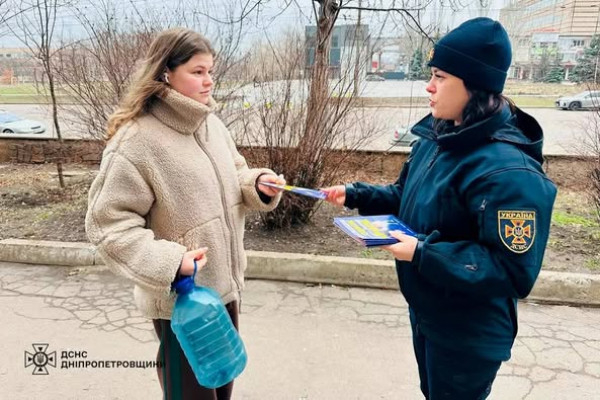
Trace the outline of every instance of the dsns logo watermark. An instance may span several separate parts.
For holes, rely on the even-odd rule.
[[[56,351],[47,354],[48,344],[41,344],[31,344],[34,350],[34,354],[26,351],[24,356],[25,368],[33,366],[32,375],[48,375],[48,371],[46,367],[48,365],[56,368]]]
[[[89,369],[106,368],[138,368],[142,369],[163,367],[162,363],[156,360],[149,361],[133,360],[108,360],[104,359],[100,360],[88,359],[88,351],[75,350],[72,349],[68,350],[60,350],[60,369],[81,369],[85,370]],[[57,351],[47,352],[49,344],[37,343],[32,345],[34,352],[25,351],[25,368],[33,367],[32,375],[49,375],[47,365],[56,368],[58,363],[57,356]]]

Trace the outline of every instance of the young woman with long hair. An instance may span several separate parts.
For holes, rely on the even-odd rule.
[[[107,134],[108,140],[98,175],[90,188],[86,227],[88,237],[110,268],[135,283],[134,295],[138,308],[144,316],[151,318],[161,342],[158,357],[158,375],[166,398],[201,399],[230,399],[234,382],[217,389],[200,387],[169,325],[175,297],[170,285],[179,277],[192,275],[196,259],[199,270],[195,278],[197,284],[215,289],[220,295],[237,329],[240,294],[243,288],[246,260],[243,244],[245,214],[249,210],[270,211],[277,206],[280,196],[278,191],[258,182],[285,183],[273,171],[266,169],[250,169],[236,148],[228,130],[213,112],[216,104],[211,95],[213,86],[212,74],[215,54],[208,41],[198,33],[188,29],[171,29],[158,34],[151,45],[122,103],[109,120]]]

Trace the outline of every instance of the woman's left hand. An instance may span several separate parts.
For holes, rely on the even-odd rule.
[[[263,174],[258,177],[256,186],[259,191],[267,196],[273,197],[283,190],[281,189],[259,184],[262,182],[271,183],[285,186],[286,182],[282,175],[268,174]]]
[[[401,261],[412,261],[418,242],[418,238],[408,235],[404,234],[398,231],[390,231],[389,235],[399,240],[399,242],[393,245],[381,246],[382,249],[387,251],[391,253],[395,258]]]

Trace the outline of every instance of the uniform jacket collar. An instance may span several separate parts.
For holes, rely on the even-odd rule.
[[[431,114],[427,115],[413,127],[412,132],[416,135],[425,139],[435,141],[444,150],[457,151],[471,149],[492,141],[497,141],[509,143],[519,148],[537,160],[542,161],[543,130],[534,118],[517,108],[513,112],[509,106],[504,106],[499,112],[484,120],[478,122],[463,129],[456,129],[450,125],[442,132],[435,132],[434,127],[435,120]]]
[[[209,99],[209,104],[205,105],[183,95],[175,90],[169,89],[165,97],[159,98],[157,102],[153,105],[150,112],[154,116],[163,123],[173,129],[185,135],[193,134],[206,119],[208,115],[216,109],[216,102],[211,96]]]
[[[511,112],[509,107],[503,107],[500,111],[489,117],[481,121],[477,122],[462,129],[456,130],[454,126],[450,126],[442,133],[438,137],[438,142],[441,147],[445,149],[458,149],[468,147],[477,147],[482,144],[489,142],[493,135],[507,124],[512,116]]]

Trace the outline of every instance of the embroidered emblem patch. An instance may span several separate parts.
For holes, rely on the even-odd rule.
[[[431,61],[433,59],[434,55],[434,48],[431,48],[428,54],[427,58],[427,62]]]
[[[503,244],[511,251],[517,253],[526,253],[531,247],[535,238],[535,229],[536,215],[535,211],[510,211],[498,210],[498,221],[499,235]]]

